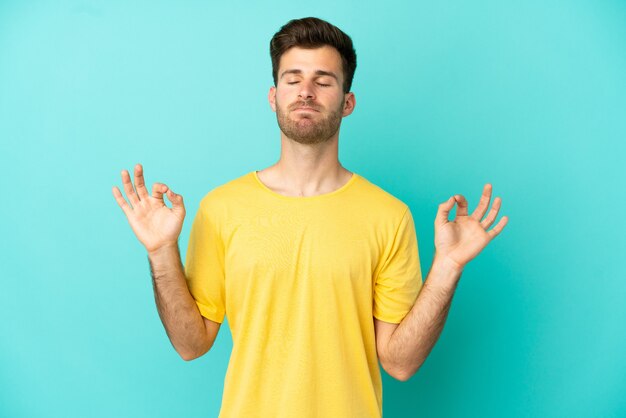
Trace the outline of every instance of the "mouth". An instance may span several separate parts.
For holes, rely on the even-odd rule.
[[[319,112],[316,109],[308,107],[300,107],[293,110],[296,111],[306,111]]]

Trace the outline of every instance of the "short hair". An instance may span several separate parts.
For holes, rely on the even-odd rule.
[[[327,45],[335,48],[341,56],[344,82],[343,87],[344,93],[349,93],[356,68],[356,55],[351,38],[345,33],[335,26],[326,21],[313,17],[307,17],[300,19],[294,19],[283,25],[279,31],[275,33],[270,42],[270,54],[272,62],[272,73],[274,82],[277,86],[279,65],[281,56],[290,48],[295,47],[310,49],[321,47]]]

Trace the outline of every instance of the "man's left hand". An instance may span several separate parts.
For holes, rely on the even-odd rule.
[[[465,265],[479,254],[487,244],[501,232],[508,221],[508,217],[504,216],[492,229],[488,230],[495,220],[501,206],[501,199],[496,197],[487,217],[481,221],[489,206],[492,190],[491,184],[485,184],[480,202],[472,214],[468,216],[468,201],[461,195],[456,195],[440,205],[435,221],[435,237],[436,257],[448,262],[460,271]],[[449,221],[448,216],[455,203],[458,204],[455,220]]]

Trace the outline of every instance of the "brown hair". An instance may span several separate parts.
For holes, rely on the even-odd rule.
[[[341,57],[344,82],[343,87],[344,93],[349,93],[356,67],[356,55],[351,38],[337,27],[323,20],[313,17],[298,19],[294,19],[285,24],[272,38],[270,42],[270,52],[272,63],[272,71],[274,83],[277,86],[277,75],[281,56],[289,49],[296,46],[303,48],[311,49],[328,45],[335,48],[339,53]]]

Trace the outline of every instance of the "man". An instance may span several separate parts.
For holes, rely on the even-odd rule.
[[[122,170],[123,185],[132,209],[115,186],[112,191],[139,239],[148,251],[158,311],[172,344],[183,359],[190,360],[205,354],[212,346],[225,315],[233,337],[233,348],[226,377],[220,417],[380,417],[382,413],[382,388],[379,364],[392,376],[405,382],[418,370],[439,337],[462,269],[506,226],[506,216],[490,231],[501,203],[497,197],[487,217],[481,221],[490,203],[491,185],[486,184],[479,205],[470,217],[466,198],[457,194],[440,205],[435,222],[436,255],[423,287],[413,220],[408,205],[338,163],[338,138],[341,119],[353,113],[356,101],[350,89],[357,62],[351,39],[335,26],[314,17],[289,21],[270,42],[274,83],[269,92],[269,104],[276,113],[281,132],[281,155],[277,164],[260,171],[254,171],[213,189],[202,200],[194,221],[183,271],[177,243],[185,215],[183,199],[164,184],[154,183],[151,197],[145,187],[141,165],[135,166],[135,194],[128,171]],[[459,206],[453,223],[447,217],[456,202]],[[172,209],[164,205],[163,193],[172,201]]]

